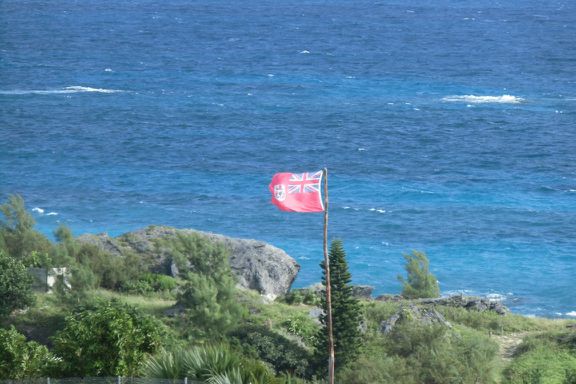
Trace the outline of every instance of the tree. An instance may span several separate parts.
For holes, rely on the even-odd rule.
[[[352,295],[351,276],[348,267],[342,241],[334,240],[331,245],[329,253],[333,331],[336,368],[339,369],[355,361],[359,354],[361,345],[361,335],[360,331],[361,311],[360,302]],[[326,295],[324,294],[321,300],[321,306],[325,313],[319,318],[323,326],[319,333],[316,346],[317,360],[320,369],[325,370],[329,355],[327,329],[327,308]],[[323,261],[320,265],[323,271],[322,283],[326,286],[326,269]]]
[[[24,308],[34,303],[34,298],[31,287],[32,282],[32,278],[23,264],[18,260],[7,255],[2,251],[0,251],[0,317],[4,316],[10,313],[14,310]]]
[[[0,379],[21,379],[38,377],[42,377],[46,375],[50,366],[56,361],[46,347],[35,342],[27,342],[25,337],[17,331],[12,325],[9,329],[0,329]]]
[[[429,261],[424,253],[417,251],[413,251],[412,253],[403,255],[406,261],[405,267],[407,274],[407,279],[405,280],[402,276],[398,276],[399,281],[403,284],[402,296],[409,299],[418,298],[434,298],[440,296],[440,292],[437,279],[429,270]]]
[[[52,250],[52,245],[46,237],[33,229],[35,222],[33,218],[26,210],[24,201],[22,197],[17,195],[11,195],[6,203],[0,205],[0,211],[3,215],[5,219],[0,219],[0,249],[4,248],[10,256],[17,258],[26,264],[26,266],[37,266],[35,261],[43,259],[38,257],[38,254],[47,255]]]
[[[235,282],[229,264],[229,251],[222,245],[197,234],[178,235],[165,240],[161,244],[172,256],[173,260],[177,263],[179,270],[187,272],[185,276],[186,282],[177,297],[178,304],[185,308],[185,320],[191,324],[191,333],[195,336],[201,336],[220,337],[244,315],[244,309],[237,301],[235,295]]]
[[[140,312],[135,308],[115,301],[99,304],[93,309],[82,309],[78,312],[67,317],[65,321],[65,327],[53,338],[55,354],[63,360],[61,374],[74,377],[93,376],[133,376],[138,374],[142,362],[146,354],[153,353],[159,349],[163,334],[163,325],[153,318]]]

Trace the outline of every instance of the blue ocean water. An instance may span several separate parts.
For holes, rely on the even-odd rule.
[[[0,199],[19,192],[33,210],[39,229],[49,235],[61,222],[69,225],[75,233],[106,232],[114,235],[151,224],[165,224],[264,240],[283,248],[303,265],[295,286],[304,286],[319,281],[322,252],[322,214],[283,214],[270,204],[267,186],[273,173],[280,171],[310,171],[328,167],[330,174],[330,237],[343,239],[355,283],[375,285],[377,293],[400,291],[397,275],[403,273],[403,254],[414,249],[426,251],[444,292],[502,295],[515,312],[548,316],[576,316],[576,240],[576,3],[572,1],[420,0],[395,1],[291,0],[266,1],[168,0],[4,0],[0,2]]]

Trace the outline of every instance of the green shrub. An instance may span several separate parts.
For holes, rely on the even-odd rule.
[[[514,384],[576,384],[576,356],[552,344],[543,344],[524,353],[515,359],[508,368],[504,371],[505,383]]]
[[[407,277],[405,280],[402,276],[398,276],[399,281],[403,284],[402,296],[409,299],[420,298],[432,298],[439,297],[440,293],[437,279],[429,270],[429,261],[425,254],[414,250],[412,253],[403,255],[406,261],[405,269],[407,273]]]
[[[23,264],[18,260],[5,254],[0,250],[0,318],[10,313],[14,310],[24,308],[34,303],[34,297],[31,290],[32,282],[32,278]]]
[[[389,336],[385,340],[385,350],[387,354],[400,357],[406,360],[406,365],[412,368],[415,382],[440,384],[447,383],[482,383],[486,384],[496,382],[498,345],[485,336],[475,331],[463,329],[452,330],[442,326],[419,326],[412,324],[402,324],[396,326]]]
[[[492,311],[488,311],[480,312],[463,308],[444,306],[434,306],[448,321],[459,324],[478,330],[486,330],[498,332],[517,332],[535,330],[540,329],[540,325],[535,320],[522,316],[509,313],[504,316],[498,314]]]
[[[155,352],[160,346],[164,330],[162,324],[132,307],[114,301],[100,304],[93,308],[80,308],[78,312],[67,317],[65,321],[65,328],[53,337],[55,354],[63,359],[61,374],[74,377],[93,376],[133,376],[138,374],[141,362],[146,354]]]
[[[294,342],[279,334],[271,330],[264,327],[254,326],[247,326],[237,329],[230,335],[238,340],[242,348],[256,357],[272,365],[277,373],[284,372],[299,376],[306,376],[311,355],[308,351]]]
[[[155,356],[150,357],[144,362],[143,369],[144,375],[149,377],[173,379],[181,379],[185,377],[201,380],[202,382],[215,383],[221,382],[226,383],[268,383],[273,379],[273,375],[262,363],[242,357],[225,345],[217,345],[215,346],[198,346],[187,349],[177,348],[170,350],[163,350]]]
[[[146,294],[154,292],[169,293],[176,289],[178,284],[175,278],[166,275],[151,273],[144,273],[131,280],[127,281],[122,284],[122,291],[134,294]]]
[[[361,355],[357,361],[352,365],[338,371],[336,376],[337,382],[349,384],[365,384],[369,383],[388,384],[421,384],[418,375],[414,370],[414,368],[408,365],[409,361],[397,356],[388,356],[381,349],[370,353]]]
[[[56,362],[54,358],[46,347],[35,342],[27,342],[25,337],[17,332],[12,325],[9,329],[0,329],[0,379],[21,379],[47,376],[51,368]]]

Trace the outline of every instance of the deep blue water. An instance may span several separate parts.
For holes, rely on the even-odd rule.
[[[0,5],[0,199],[17,192],[25,198],[43,232],[50,234],[60,222],[68,224],[76,234],[87,232],[121,233],[150,224],[166,224],[264,240],[283,248],[303,265],[296,286],[304,286],[319,280],[322,251],[322,214],[284,214],[269,203],[267,186],[273,173],[280,171],[308,171],[330,168],[330,235],[344,239],[354,282],[374,285],[378,293],[400,291],[396,276],[404,271],[402,254],[413,249],[426,251],[444,292],[463,291],[479,294],[502,294],[516,312],[549,316],[576,316],[576,70],[576,1],[381,1],[49,0],[1,0]]]

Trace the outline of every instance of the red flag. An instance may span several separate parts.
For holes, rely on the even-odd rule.
[[[324,206],[321,193],[321,188],[323,172],[319,171],[317,172],[295,173],[278,173],[274,175],[270,184],[269,189],[272,195],[272,203],[277,206],[280,210],[296,212],[324,212]]]

